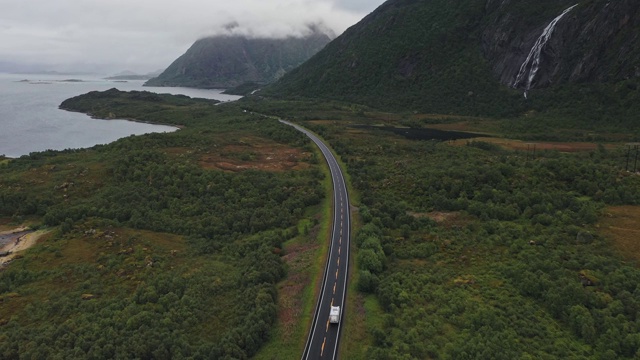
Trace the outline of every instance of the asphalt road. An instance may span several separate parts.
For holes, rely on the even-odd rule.
[[[345,316],[344,306],[345,302],[348,271],[350,235],[350,224],[349,201],[344,177],[336,159],[327,146],[316,136],[300,126],[281,120],[284,124],[291,125],[311,138],[321,150],[330,168],[334,193],[334,214],[331,243],[321,291],[318,301],[306,346],[302,358],[304,360],[327,359],[337,359],[338,348],[342,323]],[[341,306],[340,324],[333,324],[329,323],[330,306]]]

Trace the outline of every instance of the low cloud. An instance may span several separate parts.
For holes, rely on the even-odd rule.
[[[237,21],[233,21],[229,23],[223,25],[223,29],[227,31],[228,32],[233,32],[233,30],[240,27],[239,23]]]
[[[0,62],[31,63],[44,63],[58,70],[66,71],[81,68],[102,69],[106,72],[128,69],[138,72],[150,71],[166,67],[198,38],[222,34],[239,34],[254,37],[271,37],[302,36],[314,28],[339,34],[380,5],[384,0],[239,0],[230,1],[212,0],[91,0],[0,0]]]

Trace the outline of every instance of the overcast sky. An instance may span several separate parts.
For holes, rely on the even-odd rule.
[[[9,63],[28,65],[62,71],[78,70],[85,71],[117,72],[127,70],[143,73],[165,68],[198,38],[230,31],[228,24],[239,24],[231,32],[259,36],[279,37],[302,34],[309,23],[323,23],[337,34],[356,23],[380,5],[385,0],[0,0],[0,67]]]

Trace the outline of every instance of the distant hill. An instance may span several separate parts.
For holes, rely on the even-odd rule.
[[[386,109],[479,115],[514,115],[535,108],[539,110],[560,104],[567,107],[586,106],[588,115],[604,107],[595,105],[612,96],[617,110],[626,109],[617,105],[620,101],[635,109],[621,115],[640,114],[640,109],[631,99],[640,99],[638,84],[640,80],[640,3],[636,0],[584,0],[559,19],[537,56],[531,51],[547,27],[578,0],[462,0],[453,2],[444,0],[389,0],[360,22],[352,27],[304,64],[261,92],[267,95],[317,97],[355,102]],[[528,78],[537,59],[538,69],[529,83]],[[530,87],[530,101],[525,101],[522,94]],[[529,56],[530,61],[523,66]]]
[[[303,38],[291,37],[281,39],[266,39],[256,38],[252,39],[240,36],[220,36],[204,38],[195,42],[187,52],[176,60],[159,76],[148,81],[145,85],[150,86],[177,86],[201,88],[230,88],[246,83],[266,84],[275,81],[287,72],[298,66],[320,50],[331,40],[327,35],[319,32],[315,32]]]
[[[148,80],[152,78],[157,77],[163,70],[158,70],[150,73],[144,74],[138,74],[128,70],[126,70],[112,76],[107,77],[104,79],[111,80]]]

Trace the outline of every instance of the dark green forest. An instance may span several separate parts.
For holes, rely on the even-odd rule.
[[[244,114],[237,106],[217,107],[214,102],[146,93],[123,93],[113,90],[67,101],[63,107],[107,117],[116,116],[185,126],[177,132],[130,137],[93,149],[35,153],[15,159],[0,168],[0,217],[11,218],[16,224],[29,220],[34,228],[54,229],[47,240],[0,272],[0,357],[4,359],[32,358],[71,359],[143,358],[150,359],[244,359],[252,356],[267,339],[276,318],[276,284],[287,272],[280,255],[283,242],[297,235],[297,226],[308,206],[315,205],[325,196],[321,187],[322,173],[309,162],[306,170],[272,171],[252,170],[229,172],[201,167],[202,156],[226,151],[225,157],[251,161],[252,151],[228,153],[225,147],[243,145],[243,137],[313,152],[305,136],[275,120]]]
[[[313,223],[305,211],[323,200],[321,162],[305,136],[263,114],[278,115],[310,128],[329,142],[347,170],[357,219],[354,235],[353,308],[361,308],[363,299],[377,303],[380,311],[351,312],[345,323],[347,333],[364,333],[362,340],[342,342],[343,356],[355,359],[632,359],[640,355],[640,272],[633,254],[621,254],[611,238],[602,235],[599,223],[611,205],[640,205],[640,177],[626,171],[625,143],[604,143],[589,150],[566,153],[551,150],[517,151],[484,141],[446,142],[407,139],[384,130],[349,127],[355,124],[423,127],[437,123],[437,119],[377,112],[362,106],[336,102],[312,101],[296,102],[250,99],[219,106],[207,100],[112,90],[69,99],[61,107],[105,118],[127,118],[182,126],[178,132],[131,137],[91,149],[36,153],[0,165],[0,215],[4,223],[11,221],[50,231],[40,243],[0,273],[0,353],[2,358],[196,358],[244,359],[252,357],[269,338],[277,317],[277,284],[286,274],[282,243],[299,235],[299,222]],[[264,160],[254,142],[299,151],[302,167],[269,171],[257,167],[234,171],[216,168],[214,160],[259,166]],[[510,135],[526,125],[516,122],[479,119],[475,125]],[[529,136],[544,138],[544,127],[526,126]],[[562,140],[586,140],[567,129]],[[596,128],[604,138],[621,138],[619,134]],[[443,118],[442,123],[474,122],[468,119]],[[353,316],[373,318],[365,324],[353,321]]]
[[[627,149],[624,144],[599,146],[589,151],[570,153],[546,150],[513,151],[488,142],[468,140],[462,147],[445,142],[409,140],[385,131],[350,128],[350,124],[421,125],[407,117],[369,111],[365,108],[336,103],[303,102],[305,111],[296,111],[296,102],[262,102],[253,100],[247,106],[253,109],[288,114],[326,139],[341,157],[359,201],[357,212],[363,225],[356,232],[357,290],[367,298],[374,297],[384,313],[365,312],[364,317],[377,317],[366,330],[368,346],[359,341],[345,344],[350,358],[373,359],[556,359],[560,358],[591,359],[636,358],[640,352],[640,328],[637,316],[640,303],[640,272],[636,262],[623,257],[610,240],[599,233],[598,223],[609,205],[640,205],[640,177],[625,171]],[[506,121],[497,128],[509,131],[520,125]],[[602,129],[599,135],[616,137]],[[544,138],[544,130],[539,130],[537,137]]]

